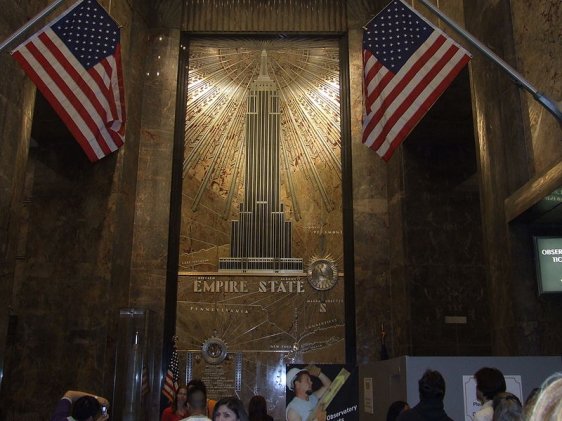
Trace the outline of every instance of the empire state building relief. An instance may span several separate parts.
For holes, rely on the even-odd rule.
[[[240,218],[231,222],[230,258],[219,258],[219,270],[296,273],[303,271],[302,259],[292,257],[291,251],[292,239],[292,226],[290,221],[286,221],[282,203],[279,202],[280,128],[280,113],[278,89],[274,81],[269,77],[267,69],[267,51],[262,49],[259,76],[250,86],[247,102],[247,112],[245,122],[245,148],[244,202],[240,204]]]
[[[225,392],[248,381],[256,382],[255,364],[277,372],[284,363],[308,360],[332,362],[344,362],[343,255],[339,42],[331,38],[236,38],[201,37],[191,39],[188,46],[186,103],[180,247],[176,328],[179,350],[186,355],[185,371],[191,373],[209,362],[227,364],[231,357],[237,361],[239,378],[234,379]],[[205,360],[205,350],[219,348],[224,361]]]

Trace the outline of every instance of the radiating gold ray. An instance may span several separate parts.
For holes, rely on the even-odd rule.
[[[294,186],[292,174],[289,167],[289,160],[287,152],[286,147],[287,142],[284,142],[282,137],[280,146],[283,168],[284,168],[287,180],[287,187],[289,195],[292,205],[293,213],[296,221],[299,221],[301,219],[301,215],[300,208],[298,202],[298,197]]]
[[[300,86],[298,91],[293,91],[293,87],[287,87],[291,94],[291,98],[289,101],[289,105],[293,104],[294,113],[300,123],[298,127],[306,127],[308,132],[307,139],[320,139],[322,140],[330,134],[329,126],[332,124],[329,119],[316,104],[308,101],[309,95],[311,91],[310,86]],[[320,147],[325,159],[334,169],[336,173],[341,174],[341,162],[327,142],[321,141],[312,142],[312,149]],[[283,77],[282,72],[279,72],[280,77]],[[333,120],[334,114],[331,114]]]
[[[185,135],[185,153],[183,174],[196,189],[192,191],[191,209],[195,212],[211,198],[220,198],[221,202],[208,205],[220,210],[221,221],[236,217],[236,209],[244,184],[245,148],[245,111],[249,85],[259,73],[261,50],[266,49],[268,57],[267,68],[268,74],[277,83],[280,99],[280,132],[281,186],[293,218],[298,222],[301,217],[301,205],[295,185],[307,180],[317,193],[318,204],[330,213],[336,208],[326,184],[341,181],[341,164],[339,72],[339,48],[336,40],[296,38],[273,39],[212,37],[191,40],[189,47],[187,101]],[[230,230],[228,224],[217,229]]]

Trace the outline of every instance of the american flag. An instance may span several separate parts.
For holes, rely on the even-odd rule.
[[[13,57],[17,60],[66,125],[92,162],[96,161],[116,150],[123,144],[125,131],[125,107],[120,45],[120,31],[118,26],[105,10],[94,0],[84,0],[64,13],[62,16],[33,35],[12,52]]]
[[[150,391],[150,383],[148,367],[147,367],[146,363],[144,363],[142,368],[141,387],[141,395],[143,396],[147,395]]]
[[[178,387],[179,375],[179,364],[177,351],[175,341],[174,342],[172,353],[169,364],[167,370],[162,391],[162,394],[171,402],[173,401]]]
[[[388,5],[364,27],[363,42],[364,90],[363,143],[376,151],[379,156],[386,161],[391,157],[394,151],[413,129],[470,59],[470,54],[400,0],[395,0]]]

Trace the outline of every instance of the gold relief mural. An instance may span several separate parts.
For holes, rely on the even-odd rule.
[[[242,396],[260,393],[267,397],[273,407],[284,398],[284,364],[303,362],[344,363],[344,295],[340,119],[339,47],[337,39],[272,38],[192,38],[188,46],[188,67],[180,256],[176,330],[186,378],[203,377],[210,389],[210,395],[237,394]]]

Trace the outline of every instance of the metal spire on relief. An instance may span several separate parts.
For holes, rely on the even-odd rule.
[[[268,74],[267,67],[267,53],[265,49],[261,51],[260,68],[260,72],[259,76],[257,80],[260,81],[270,81],[271,79]]]
[[[267,53],[265,49],[261,51],[259,76],[250,84],[248,93],[245,131],[246,155],[245,153],[244,198],[240,203],[240,220],[231,220],[230,257],[219,257],[219,271],[250,272],[282,272],[303,273],[303,258],[292,258],[292,222],[285,219],[284,206],[280,199],[280,165],[281,161],[280,148],[280,123],[281,119],[280,100],[277,84],[269,76],[267,70]]]

